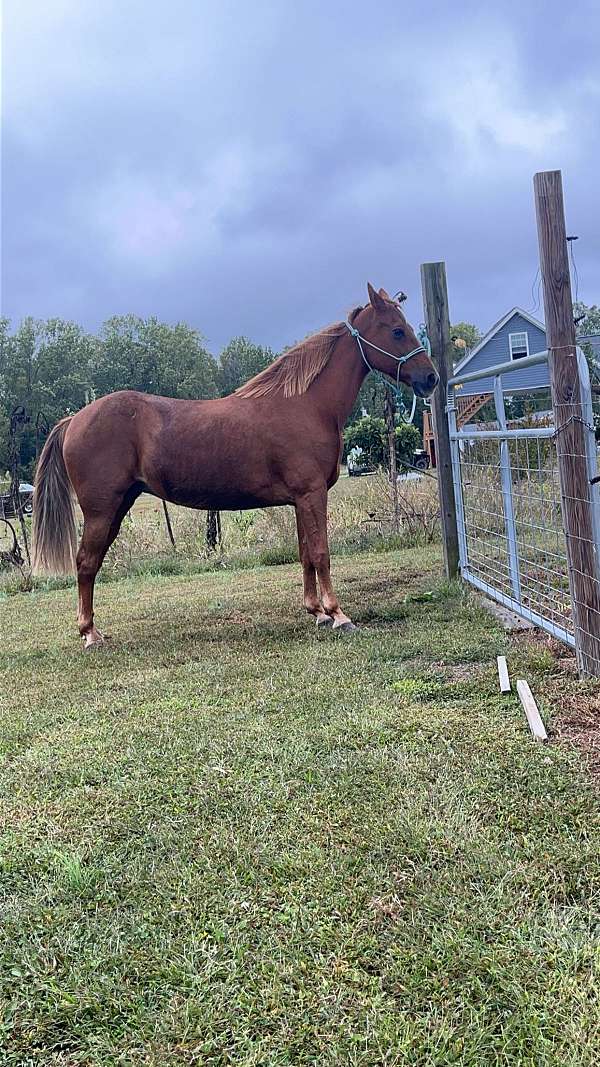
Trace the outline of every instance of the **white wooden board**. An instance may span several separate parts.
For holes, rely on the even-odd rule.
[[[506,658],[503,656],[497,656],[497,663],[500,686],[501,693],[507,693],[511,691],[511,687]]]
[[[517,681],[517,691],[522,704],[533,736],[535,740],[542,742],[547,740],[547,735],[546,730],[530,688],[528,682],[522,679]]]

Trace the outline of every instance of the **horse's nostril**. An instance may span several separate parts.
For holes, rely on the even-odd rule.
[[[439,381],[438,376],[436,372],[432,372],[428,375],[427,382],[427,389],[433,390]]]

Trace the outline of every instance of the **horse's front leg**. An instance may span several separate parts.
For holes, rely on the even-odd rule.
[[[296,500],[296,510],[300,540],[300,527],[306,544],[306,552],[312,573],[317,571],[324,613],[333,620],[333,628],[348,631],[356,628],[349,617],[345,615],[334,592],[330,575],[330,560],[327,535],[327,489],[324,484],[321,488],[308,492]],[[309,596],[316,596],[316,584],[309,574],[308,585]],[[307,568],[305,568],[305,603],[306,605]]]
[[[311,561],[307,538],[305,534],[300,511],[296,506],[296,519],[300,560],[303,568],[304,604],[306,611],[315,616],[317,627],[330,627],[333,623],[332,617],[324,612],[317,590],[317,577],[315,567]]]

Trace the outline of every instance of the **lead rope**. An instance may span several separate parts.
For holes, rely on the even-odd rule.
[[[406,355],[399,357],[381,348],[361,335],[347,320],[346,325],[350,333],[356,340],[363,360],[369,371],[387,387],[392,390],[396,401],[396,410],[403,422],[411,425],[415,417],[417,396],[414,392],[410,416],[406,417],[407,408],[404,402],[399,379],[400,369],[412,356],[424,351],[431,359],[431,346],[426,330],[425,324],[421,324],[417,334],[420,344]],[[389,378],[370,364],[363,349],[363,343],[368,345],[397,362],[397,371],[396,382],[392,382]]]

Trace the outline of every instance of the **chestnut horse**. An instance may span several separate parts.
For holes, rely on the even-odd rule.
[[[439,380],[430,359],[395,301],[369,284],[369,304],[355,309],[347,320],[318,332],[285,353],[260,374],[226,398],[205,401],[181,400],[122,390],[103,397],[54,426],[45,444],[36,473],[33,521],[33,567],[35,573],[67,573],[77,569],[79,597],[78,626],[87,649],[104,640],[94,623],[93,598],[95,577],[125,515],[139,495],[146,491],[164,500],[196,509],[236,510],[285,505],[295,506],[300,559],[303,567],[305,608],[321,624],[348,631],[355,627],[341,609],[331,583],[327,531],[327,494],[339,476],[343,428],[364,379],[371,368],[410,385],[418,396],[430,395]],[[83,532],[77,555],[73,491],[83,512]]]

